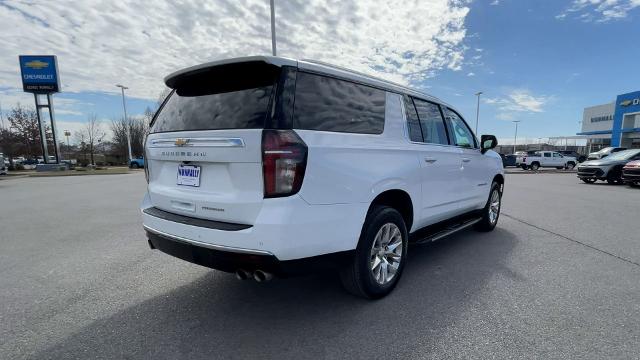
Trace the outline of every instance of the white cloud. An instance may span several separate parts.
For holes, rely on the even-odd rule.
[[[500,0],[494,0],[489,4],[492,6],[496,6],[500,4]]]
[[[640,0],[573,0],[570,6],[566,8],[563,12],[557,15],[556,19],[562,20],[568,17],[574,17],[585,22],[606,22],[626,18],[630,12],[636,8],[640,7]]]
[[[116,83],[125,82],[131,96],[155,100],[163,87],[162,78],[170,72],[188,66],[221,58],[270,53],[269,1],[261,0],[233,1],[226,0],[204,1],[193,0],[176,3],[169,1],[155,1],[142,4],[135,1],[41,1],[22,2],[11,0],[0,2],[0,18],[3,24],[0,40],[4,56],[0,58],[0,83],[15,90],[21,88],[17,58],[19,54],[57,54],[63,91],[75,92],[88,91],[117,92]],[[285,2],[276,1],[278,54],[287,57],[323,60],[404,83],[425,79],[440,69],[461,70],[464,59],[465,19],[469,11],[468,0],[438,0],[409,3],[403,0],[347,1],[334,2],[330,5],[321,0],[293,0]]]
[[[496,118],[503,120],[513,120],[517,113],[539,113],[544,112],[544,107],[548,102],[552,100],[552,97],[543,95],[533,95],[528,90],[520,89],[515,89],[506,94],[505,96],[496,98],[485,98],[484,103],[495,106],[498,111]]]
[[[469,77],[471,77],[475,76],[475,73],[474,72],[470,72],[466,75]]]

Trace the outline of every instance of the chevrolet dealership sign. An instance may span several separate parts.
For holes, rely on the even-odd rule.
[[[39,93],[43,94],[59,92],[59,79],[57,65],[57,58],[53,55],[38,56],[28,55],[21,55],[19,58],[23,88],[24,92]]]

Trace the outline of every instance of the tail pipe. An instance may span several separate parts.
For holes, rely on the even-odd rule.
[[[246,280],[250,278],[251,278],[251,273],[247,272],[247,271],[242,269],[238,269],[235,274],[237,279],[242,280]]]
[[[253,277],[256,282],[265,282],[271,280],[273,277],[274,276],[270,273],[261,270],[257,270],[253,273]]]

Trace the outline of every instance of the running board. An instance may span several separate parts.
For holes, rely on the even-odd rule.
[[[428,235],[420,238],[413,243],[418,244],[422,244],[430,242],[436,241],[454,233],[467,228],[477,223],[483,219],[481,218],[472,218],[464,221],[452,224],[443,229]]]

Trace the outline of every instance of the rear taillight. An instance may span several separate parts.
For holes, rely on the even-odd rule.
[[[263,164],[264,198],[289,196],[298,192],[301,188],[305,172],[307,155],[307,146],[299,136],[292,130],[274,130],[264,129],[262,136],[262,156]]]
[[[147,152],[146,137],[145,140],[143,144],[143,149],[144,166],[145,177],[148,184],[149,182],[149,158]]]

